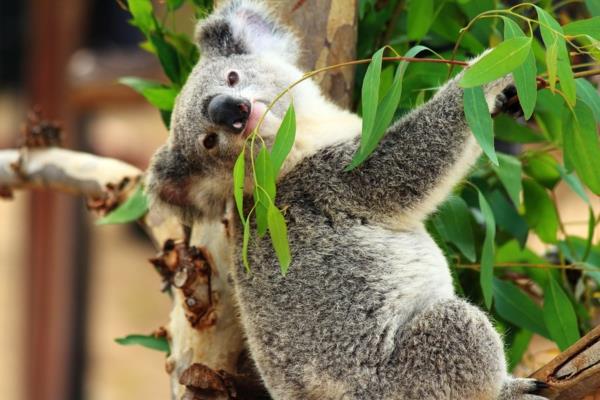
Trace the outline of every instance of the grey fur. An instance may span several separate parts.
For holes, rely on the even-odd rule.
[[[370,159],[353,172],[343,172],[359,144],[357,135],[309,151],[295,162],[279,180],[277,205],[284,207],[293,259],[287,277],[282,276],[268,237],[250,244],[249,259],[253,271],[247,274],[239,262],[232,271],[241,317],[251,354],[273,399],[400,399],[411,400],[444,399],[536,400],[544,398],[531,394],[538,388],[533,380],[511,378],[506,372],[502,341],[484,313],[455,295],[445,258],[421,225],[424,218],[437,207],[451,188],[465,173],[478,154],[464,118],[461,91],[454,80],[444,86],[432,100],[394,124]],[[233,36],[257,31],[254,27],[230,29],[223,40],[201,33],[215,24],[229,24],[235,15],[260,14],[244,20],[249,24],[259,21],[262,36],[267,25],[273,36],[266,43],[287,43],[290,49],[297,48],[291,37],[252,1],[236,1],[221,9],[199,28],[200,45],[208,48],[179,97],[173,117],[171,139],[153,158],[148,190],[154,202],[169,202],[188,222],[200,213],[219,216],[231,194],[231,169],[243,140],[208,121],[202,104],[215,93],[239,94],[250,85],[268,101],[300,75],[287,58],[267,58],[248,44],[254,38]],[[230,67],[242,72],[241,88],[228,88],[223,75]],[[484,87],[492,104],[511,80],[507,78]],[[210,131],[219,132],[219,146],[209,152],[197,143]],[[284,100],[272,113],[280,118],[289,100]],[[320,103],[324,100],[318,96],[303,101]]]

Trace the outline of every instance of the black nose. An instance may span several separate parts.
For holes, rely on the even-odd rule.
[[[240,98],[236,98],[226,95],[217,95],[210,100],[208,107],[208,115],[212,122],[219,125],[227,127],[237,133],[241,133],[250,114],[251,103],[248,100]]]

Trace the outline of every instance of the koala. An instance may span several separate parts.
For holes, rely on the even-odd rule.
[[[255,239],[247,252],[252,271],[246,273],[241,262],[241,228],[237,226],[236,262],[231,271],[242,324],[252,358],[273,399],[363,400],[368,399],[540,400],[545,384],[531,379],[516,379],[507,373],[502,340],[485,313],[456,295],[446,259],[424,228],[423,221],[441,203],[481,153],[466,122],[462,102],[463,93],[455,78],[444,85],[431,100],[394,123],[370,158],[353,171],[345,171],[360,143],[361,118],[329,102],[310,79],[296,86],[267,112],[260,133],[270,147],[288,105],[293,101],[297,118],[296,142],[278,178],[277,204],[284,210],[293,261],[283,277],[269,239]],[[165,205],[189,225],[197,218],[221,218],[233,194],[232,169],[245,141],[275,96],[304,75],[297,65],[300,50],[296,37],[275,19],[261,3],[249,0],[232,0],[199,23],[196,36],[202,55],[176,101],[169,140],[153,157],[147,181],[148,193],[154,205]],[[489,110],[496,113],[505,102],[504,92],[512,87],[512,78],[506,77],[483,87]],[[251,190],[247,191],[247,209],[251,206]]]

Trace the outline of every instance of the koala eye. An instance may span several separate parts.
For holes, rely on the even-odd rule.
[[[217,143],[218,139],[217,135],[214,133],[210,133],[204,138],[203,143],[204,147],[209,150],[215,147]]]
[[[227,81],[229,86],[235,86],[239,81],[239,74],[235,71],[230,71],[227,76]]]

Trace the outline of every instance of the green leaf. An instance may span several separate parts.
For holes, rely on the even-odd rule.
[[[239,215],[243,223],[245,222],[243,205],[244,199],[245,173],[245,147],[239,155],[234,165],[233,172],[234,197]]]
[[[600,1],[598,0],[585,0],[586,5],[588,9],[593,16],[600,16]]]
[[[433,0],[410,0],[407,10],[407,32],[409,40],[420,40],[428,31],[433,21],[432,17],[434,13],[434,4]]]
[[[268,222],[267,217],[268,211],[275,198],[276,192],[276,186],[272,163],[270,159],[269,153],[263,144],[256,158],[255,163],[256,180],[254,194],[254,198],[256,206],[257,233],[261,237],[267,232]]]
[[[525,353],[529,347],[532,337],[532,332],[524,329],[520,329],[514,336],[514,337],[507,352],[507,356],[509,367],[509,371],[513,371],[516,366],[520,363]]]
[[[571,67],[569,53],[567,48],[563,30],[559,23],[548,13],[542,9],[536,6],[542,39],[547,49],[547,66],[548,70],[550,87],[554,90],[556,82],[556,74],[560,80],[561,89],[565,96],[569,104],[574,105],[576,101],[576,88],[575,81]]]
[[[180,59],[177,51],[172,44],[168,43],[160,33],[154,32],[156,33],[151,33],[149,37],[150,41],[156,50],[159,61],[165,73],[170,80],[177,85],[181,86],[183,83],[180,71]]]
[[[183,5],[184,1],[185,0],[166,0],[168,9],[171,11],[174,11],[178,9]]]
[[[438,212],[433,219],[435,227],[440,235],[444,240],[453,244],[466,256],[469,261],[474,262],[476,259],[474,240],[472,227],[470,223],[470,212],[467,205],[463,199],[457,196],[450,196],[440,207]]]
[[[494,256],[494,251],[495,231],[496,231],[494,215],[491,209],[482,193],[478,191],[479,204],[486,226],[486,232],[481,257],[480,283],[482,290],[486,307],[491,310],[493,295],[493,278]]]
[[[244,228],[243,233],[242,256],[242,260],[245,267],[246,272],[250,272],[250,265],[248,259],[248,248],[250,237],[250,214],[243,223]]]
[[[561,177],[558,171],[558,164],[554,158],[547,153],[541,153],[538,152],[532,153],[526,155],[523,160],[524,161],[523,168],[526,174],[542,185],[549,189],[553,189],[558,182],[560,181]]]
[[[508,197],[499,188],[494,190],[490,193],[486,193],[486,198],[492,209],[497,224],[497,228],[513,236],[522,246],[526,242],[529,230],[529,228],[526,222],[518,212],[516,207]]]
[[[547,243],[557,243],[558,218],[555,206],[553,202],[543,187],[531,179],[523,179],[523,185],[525,212],[525,218],[529,226],[534,230],[541,240]]]
[[[539,134],[535,133],[527,126],[521,125],[513,118],[503,114],[500,114],[494,118],[494,133],[496,138],[504,141],[516,143],[535,143],[544,141],[544,137]]]
[[[161,110],[165,110],[169,111],[173,109],[176,97],[178,94],[178,90],[166,86],[159,83],[134,77],[124,77],[118,80],[120,83],[130,87],[147,99],[149,103]]]
[[[597,88],[589,81],[583,78],[576,79],[576,82],[578,99],[586,103],[588,107],[592,110],[597,123],[600,123],[600,95]]]
[[[537,72],[537,68],[534,54],[531,48],[522,65],[516,68],[513,72],[513,76],[519,100],[524,113],[524,118],[529,119],[533,113],[537,97],[537,83],[536,78]],[[509,39],[517,37],[527,37],[521,29],[512,19],[503,17],[504,23],[504,38]]]
[[[479,86],[504,76],[511,72],[524,63],[531,51],[531,38],[527,37],[514,37],[503,42],[482,57],[476,62],[468,67],[460,81],[459,85],[464,88],[469,88]]]
[[[563,26],[563,30],[565,34],[570,36],[587,35],[597,40],[600,40],[600,15],[592,18],[575,21]]]
[[[170,353],[169,343],[166,337],[157,337],[150,335],[133,334],[120,338],[116,338],[115,342],[121,345],[129,346],[132,345],[139,345],[147,348],[164,352],[168,354]]]
[[[381,70],[382,60],[383,54],[385,49],[383,47],[374,54],[368,68],[363,82],[361,98],[362,112],[362,122],[361,147],[367,142],[370,137],[375,121],[379,99],[379,90]]]
[[[271,240],[279,262],[281,271],[283,275],[286,275],[291,261],[291,257],[287,235],[287,228],[285,220],[279,209],[275,205],[271,204],[268,211],[268,226]]]
[[[365,123],[363,119],[363,131],[361,137],[360,147],[354,156],[350,164],[346,167],[346,171],[350,171],[362,163],[373,152],[384,135],[393,118],[398,106],[402,92],[402,82],[408,63],[403,61],[397,67],[392,85],[378,105],[376,111],[376,115],[371,129],[367,133],[365,130]],[[415,46],[405,53],[405,57],[413,57],[423,50],[430,50],[423,46]]]
[[[128,0],[128,7],[131,14],[133,18],[133,22],[147,37],[149,33],[157,29],[157,22],[153,14],[153,6],[151,0]]]
[[[562,178],[573,191],[585,202],[589,205],[591,205],[590,200],[581,182],[575,173],[568,173],[565,168],[561,165],[556,165]]]
[[[499,164],[498,166],[494,166],[493,168],[506,190],[515,206],[518,207],[520,203],[520,193],[522,189],[521,180],[521,176],[522,172],[521,163],[517,158],[506,154],[497,153]]]
[[[277,177],[280,169],[285,159],[291,150],[295,141],[296,127],[296,120],[295,111],[292,103],[291,102],[276,135],[274,143],[271,150],[271,158],[273,165],[273,172],[275,177]]]
[[[570,161],[581,180],[596,194],[600,194],[600,146],[598,140],[598,132],[593,113],[589,107],[583,102],[578,102],[574,108],[574,114],[570,113],[565,120],[565,126],[571,129],[564,129],[564,157]]]
[[[148,201],[141,184],[139,185],[132,195],[127,198],[125,202],[120,205],[114,210],[97,221],[96,222],[97,225],[126,223],[138,220],[140,218],[148,211]]]
[[[561,351],[563,351],[580,338],[578,327],[576,314],[569,298],[563,290],[560,285],[552,275],[548,273],[548,280],[544,292],[543,317],[547,328],[553,341],[558,345]]]
[[[543,318],[541,308],[537,305],[526,295],[513,284],[499,279],[494,279],[494,287],[495,309],[501,317],[517,326],[539,334],[547,338],[550,336],[546,328]]]
[[[493,125],[493,121],[489,112],[483,89],[481,86],[464,89],[463,104],[467,122],[482,150],[494,165],[498,165],[498,159],[494,148]]]

